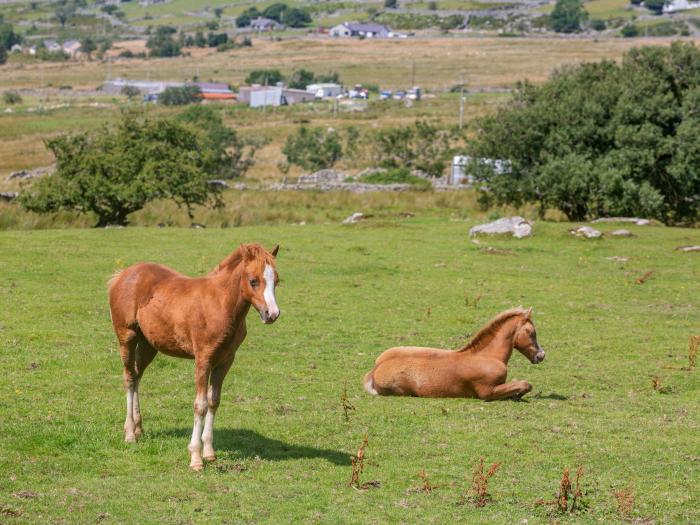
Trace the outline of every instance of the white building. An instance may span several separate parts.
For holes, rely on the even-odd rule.
[[[448,183],[456,185],[463,184],[474,184],[473,168],[479,166],[486,166],[496,174],[500,175],[511,171],[510,162],[506,160],[485,158],[479,159],[474,159],[469,156],[454,156],[452,161],[451,170]]]
[[[700,1],[684,0],[671,0],[663,6],[663,13],[670,13],[688,10],[693,9],[700,7]]]
[[[306,91],[314,94],[316,98],[329,98],[339,96],[342,92],[342,88],[339,84],[329,83],[320,83],[316,84],[311,84],[306,86]]]

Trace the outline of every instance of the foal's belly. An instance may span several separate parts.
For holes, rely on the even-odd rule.
[[[447,356],[438,356],[434,355],[428,358],[417,357],[390,359],[381,363],[374,372],[375,383],[382,393],[393,395],[409,395],[423,397],[478,397],[468,377],[464,375],[460,366]]]

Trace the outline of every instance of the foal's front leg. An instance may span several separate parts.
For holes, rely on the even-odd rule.
[[[207,413],[208,404],[207,397],[207,386],[210,370],[208,364],[195,362],[195,388],[196,392],[194,406],[194,420],[192,436],[188,449],[191,455],[190,467],[196,471],[202,470],[203,466],[202,455],[202,433],[204,424],[204,420]]]
[[[202,438],[204,451],[203,452],[204,458],[208,461],[214,461],[216,457],[213,446],[213,429],[216,412],[220,403],[222,384],[233,362],[233,356],[229,361],[220,364],[213,368],[210,375],[210,383],[208,393],[208,406]]]
[[[485,392],[479,394],[480,399],[490,401],[504,399],[514,397],[519,398],[531,391],[532,387],[530,384],[525,381],[514,381],[514,382],[498,385]]]

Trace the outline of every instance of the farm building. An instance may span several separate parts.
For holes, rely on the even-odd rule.
[[[311,84],[306,86],[306,91],[314,94],[315,98],[324,98],[335,97],[341,94],[342,88],[339,84],[329,83],[320,83],[316,84]]]
[[[81,43],[77,40],[69,40],[62,43],[62,48],[63,52],[67,54],[71,57],[75,57],[78,52],[80,51],[81,47]]]
[[[236,97],[227,84],[222,83],[200,82],[196,82],[191,85],[197,86],[200,89],[202,98],[205,100],[235,100]]]
[[[663,9],[663,13],[671,13],[693,9],[700,8],[700,1],[686,0],[670,0],[664,4]]]
[[[282,104],[292,105],[296,103],[303,102],[311,102],[315,100],[315,94],[305,90],[288,88],[283,88],[282,93]]]
[[[282,103],[282,87],[278,86],[266,86],[255,85],[251,86],[244,86],[239,89],[238,96],[240,102],[247,103],[251,107],[280,106]]]
[[[54,40],[44,40],[43,43],[48,52],[57,52],[62,51],[62,46],[57,42]]]
[[[334,37],[354,37],[377,38],[389,38],[392,34],[391,30],[387,27],[380,24],[369,22],[344,22],[330,29],[330,35]]]
[[[267,31],[280,30],[284,28],[284,26],[276,21],[271,19],[262,17],[259,17],[252,20],[250,24],[251,29],[258,31]]]

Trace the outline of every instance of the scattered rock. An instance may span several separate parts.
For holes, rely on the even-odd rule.
[[[623,256],[609,256],[611,257],[606,257],[607,260],[609,260],[617,262],[624,263],[629,261],[629,257]]]
[[[619,237],[632,237],[633,235],[629,230],[625,229],[618,229],[616,230],[615,230],[610,233],[612,236]]]
[[[213,179],[206,182],[211,186],[219,188],[226,189],[230,188],[229,184],[224,180],[220,179]]]
[[[578,237],[593,238],[599,238],[603,235],[600,231],[588,226],[581,226],[575,229],[571,230],[570,229],[570,233]]]
[[[475,226],[470,229],[469,234],[471,236],[482,234],[510,234],[516,238],[522,238],[532,236],[532,223],[531,223],[519,216],[515,216],[499,219],[493,222]]]
[[[191,223],[190,228],[199,229],[205,229],[206,227],[206,225],[199,223]]]
[[[415,217],[416,214],[412,212],[409,212],[405,211],[403,212],[399,212],[397,215],[402,218],[411,218]]]
[[[619,222],[632,223],[639,226],[643,226],[651,224],[651,220],[647,219],[631,217],[607,217],[605,218],[599,218],[592,221],[594,223]]]
[[[18,192],[0,192],[0,201],[7,202],[11,202],[17,198],[18,196]]]
[[[359,212],[355,212],[350,216],[343,220],[343,224],[353,224],[365,219],[366,218],[364,214]]]
[[[700,252],[700,245],[692,245],[694,246],[688,245],[690,246],[680,246],[675,249],[676,251],[687,252]]]
[[[43,176],[49,174],[53,173],[55,169],[55,165],[50,165],[36,168],[31,170],[22,170],[15,172],[11,173],[7,178],[7,180],[13,180],[17,179],[22,180],[27,180]]]

